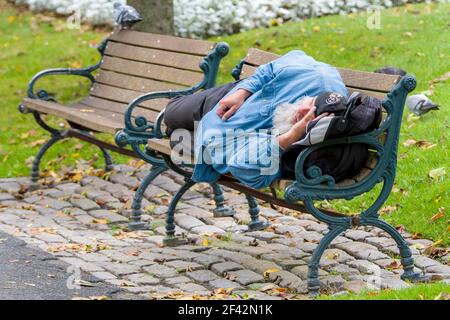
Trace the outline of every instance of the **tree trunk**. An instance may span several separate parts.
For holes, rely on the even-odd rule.
[[[162,34],[173,35],[174,33],[174,19],[173,0],[128,0],[127,4],[132,6],[141,14],[143,21],[135,25],[133,29],[146,32]]]

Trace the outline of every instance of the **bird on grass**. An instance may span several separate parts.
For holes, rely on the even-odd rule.
[[[416,94],[418,95],[413,95],[408,97],[406,101],[408,108],[414,115],[419,116],[420,116],[427,113],[432,110],[438,110],[440,106],[436,104],[431,101],[428,97],[423,94]]]
[[[118,1],[114,3],[114,17],[115,21],[121,28],[122,29],[131,29],[132,26],[137,23],[141,21],[142,21],[142,19],[139,13],[134,7],[127,5],[122,4],[122,3]]]
[[[376,73],[380,73],[393,75],[397,75],[402,77],[406,75],[408,73],[404,70],[396,67],[391,66],[387,66],[382,68],[381,68],[374,71]]]

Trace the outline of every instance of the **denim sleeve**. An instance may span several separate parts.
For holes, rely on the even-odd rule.
[[[239,89],[244,89],[252,93],[254,93],[262,89],[263,86],[275,78],[283,69],[287,67],[298,66],[302,66],[306,64],[311,63],[312,58],[306,55],[303,51],[297,50],[293,50],[282,56],[266,64],[259,66],[255,71],[253,75],[243,80],[236,86],[236,90]]]
[[[267,83],[274,79],[275,75],[273,71],[273,62],[272,62],[259,66],[255,71],[253,75],[243,80],[237,85],[235,90],[244,89],[249,92],[254,93],[260,90]]]

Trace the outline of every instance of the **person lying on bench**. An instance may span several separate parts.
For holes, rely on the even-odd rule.
[[[192,141],[195,141],[193,148],[195,157],[195,164],[192,179],[197,182],[213,182],[228,172],[242,183],[256,189],[267,187],[275,180],[281,177],[280,154],[289,146],[303,137],[308,123],[318,119],[315,115],[316,108],[339,99],[345,99],[348,94],[344,83],[337,69],[327,64],[315,60],[302,51],[294,50],[271,62],[258,67],[252,76],[245,79],[207,90],[195,95],[175,97],[167,106],[164,117],[164,121],[167,127],[166,133],[171,137],[171,145],[173,152],[187,154],[192,148]],[[324,117],[329,114],[325,113],[318,117]]]

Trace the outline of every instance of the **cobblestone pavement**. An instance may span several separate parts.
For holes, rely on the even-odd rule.
[[[208,185],[200,184],[184,195],[176,214],[177,234],[185,234],[193,244],[170,248],[161,246],[164,235],[164,216],[171,196],[180,186],[183,178],[173,173],[166,173],[157,178],[147,190],[143,204],[146,213],[142,218],[150,222],[151,230],[134,232],[127,231],[127,218],[133,194],[148,168],[137,169],[120,164],[107,181],[96,176],[88,176],[74,180],[79,182],[62,181],[33,192],[27,191],[28,178],[0,179],[0,230],[21,239],[33,247],[37,247],[109,284],[120,287],[139,298],[188,298],[193,297],[275,299],[291,298],[308,299],[306,287],[307,263],[318,242],[328,230],[327,226],[308,214],[285,210],[281,212],[261,205],[261,216],[272,224],[266,231],[247,232],[248,215],[245,196],[226,188],[225,197],[228,205],[233,206],[236,211],[234,218],[213,218],[214,201]],[[400,279],[401,269],[397,247],[389,236],[378,229],[360,228],[348,231],[333,242],[321,260],[320,276],[324,292],[332,294],[344,291],[358,292],[370,286],[395,289],[411,285]],[[423,251],[433,243],[429,240],[416,238],[404,232],[413,252],[417,271],[424,271],[438,281],[450,282],[449,254],[439,261],[425,256]]]

